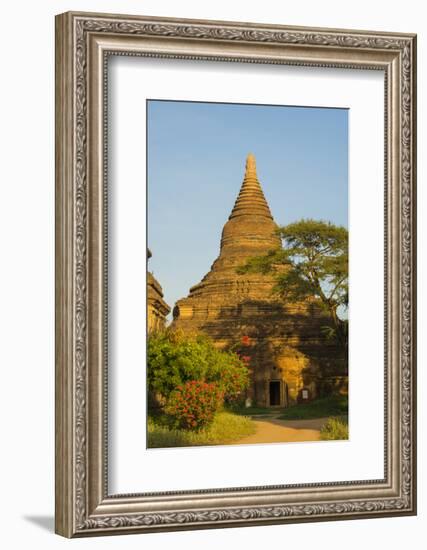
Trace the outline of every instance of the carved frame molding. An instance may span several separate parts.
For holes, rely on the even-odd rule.
[[[56,17],[56,405],[56,532],[66,537],[156,531],[414,514],[416,509],[415,342],[415,206],[416,39],[415,35],[324,29],[312,29],[240,23],[170,19],[68,12]],[[254,63],[293,64],[307,66],[381,70],[385,72],[386,262],[386,418],[385,479],[359,482],[311,484],[295,486],[241,488],[128,495],[108,495],[106,442],[107,438],[105,297],[106,112],[108,55],[129,55]]]

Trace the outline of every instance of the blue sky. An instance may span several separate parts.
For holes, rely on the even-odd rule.
[[[222,229],[232,209],[243,179],[246,156],[250,151],[256,156],[258,176],[276,223],[284,225],[302,218],[324,219],[343,226],[348,226],[348,110],[340,109],[162,101],[149,100],[147,104],[148,168],[148,245],[153,255],[149,262],[149,267],[163,287],[166,300],[172,308],[177,300],[188,295],[189,288],[200,281],[218,255]]]

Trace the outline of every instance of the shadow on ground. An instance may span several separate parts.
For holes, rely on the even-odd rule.
[[[54,517],[52,516],[45,516],[27,515],[29,516],[24,516],[23,519],[43,529],[53,533],[54,531]]]

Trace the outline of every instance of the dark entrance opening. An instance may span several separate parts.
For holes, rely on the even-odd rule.
[[[269,391],[270,395],[270,406],[276,406],[280,405],[280,381],[270,381]]]

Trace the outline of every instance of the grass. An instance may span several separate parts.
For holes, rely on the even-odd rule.
[[[311,419],[326,417],[333,417],[347,415],[348,413],[348,396],[334,396],[311,401],[313,402],[292,406],[283,410],[283,413],[277,418],[284,420]]]
[[[228,412],[217,413],[211,426],[196,432],[183,430],[171,429],[166,426],[161,424],[160,420],[149,416],[148,423],[148,448],[179,447],[209,445],[217,445],[230,443],[254,433],[255,431],[255,426],[251,419]]]
[[[323,426],[320,433],[320,440],[348,440],[349,436],[348,425],[348,416],[343,416],[341,417],[333,417],[329,418],[327,422]]]

